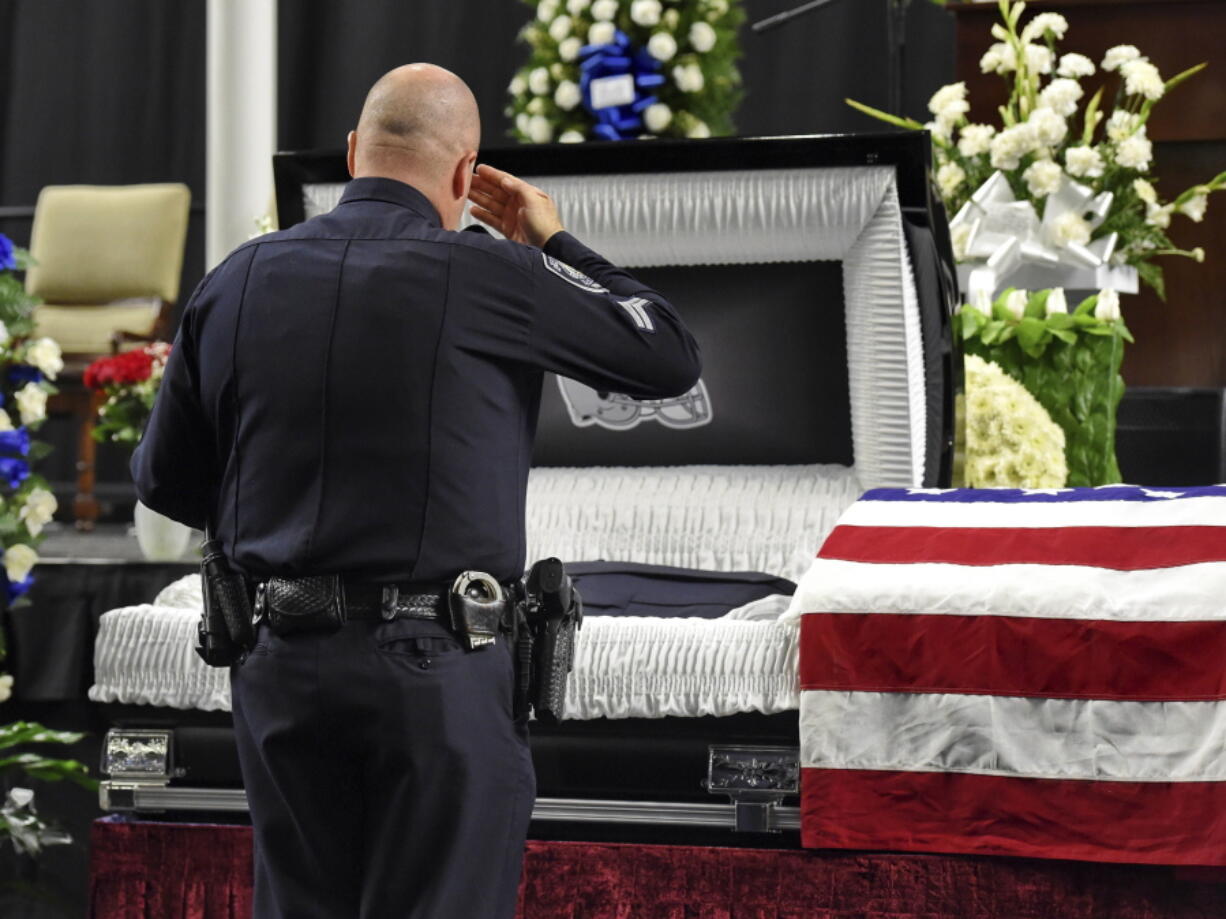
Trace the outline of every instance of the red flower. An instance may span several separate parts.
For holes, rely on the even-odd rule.
[[[97,359],[86,368],[83,379],[87,388],[98,390],[105,390],[110,387],[131,385],[145,381],[151,376],[155,360],[164,361],[170,347],[164,344],[157,343],[127,352]]]

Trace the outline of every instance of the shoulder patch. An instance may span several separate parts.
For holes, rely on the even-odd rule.
[[[541,252],[546,269],[574,286],[591,293],[598,294],[608,293],[608,289],[602,286],[596,281],[580,271],[543,252]]]

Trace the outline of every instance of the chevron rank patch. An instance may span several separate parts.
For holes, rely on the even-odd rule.
[[[640,331],[654,333],[654,323],[646,308],[651,302],[643,298],[636,297],[623,301],[617,301],[618,305],[625,310]]]
[[[576,287],[594,294],[601,294],[608,293],[607,289],[582,272],[549,255],[542,252],[545,267],[554,274]]]

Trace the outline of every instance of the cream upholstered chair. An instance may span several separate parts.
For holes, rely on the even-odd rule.
[[[96,357],[118,351],[124,342],[166,337],[174,303],[178,295],[190,201],[190,190],[180,182],[123,186],[45,186],[36,204],[30,247],[33,264],[26,276],[27,292],[45,301],[35,311],[36,336],[49,336],[59,343],[66,359],[60,395],[51,410],[70,411],[80,419],[77,493],[73,511],[79,527],[90,528],[99,513],[94,494],[94,460],[93,421],[100,400],[86,390],[81,379],[84,368]]]

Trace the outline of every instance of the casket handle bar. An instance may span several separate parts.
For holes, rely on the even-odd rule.
[[[537,798],[531,818],[537,821],[704,828],[725,828],[745,832],[775,832],[800,829],[799,808],[779,803],[797,792],[799,769],[797,748],[724,746],[710,748],[708,776],[703,784],[711,793],[729,796],[730,803],[711,803],[560,798]],[[104,741],[102,771],[110,777],[100,783],[100,805],[103,811],[152,813],[179,812],[247,813],[248,803],[243,789],[170,785],[171,777],[181,777],[183,770],[174,768],[171,730],[110,731]]]

